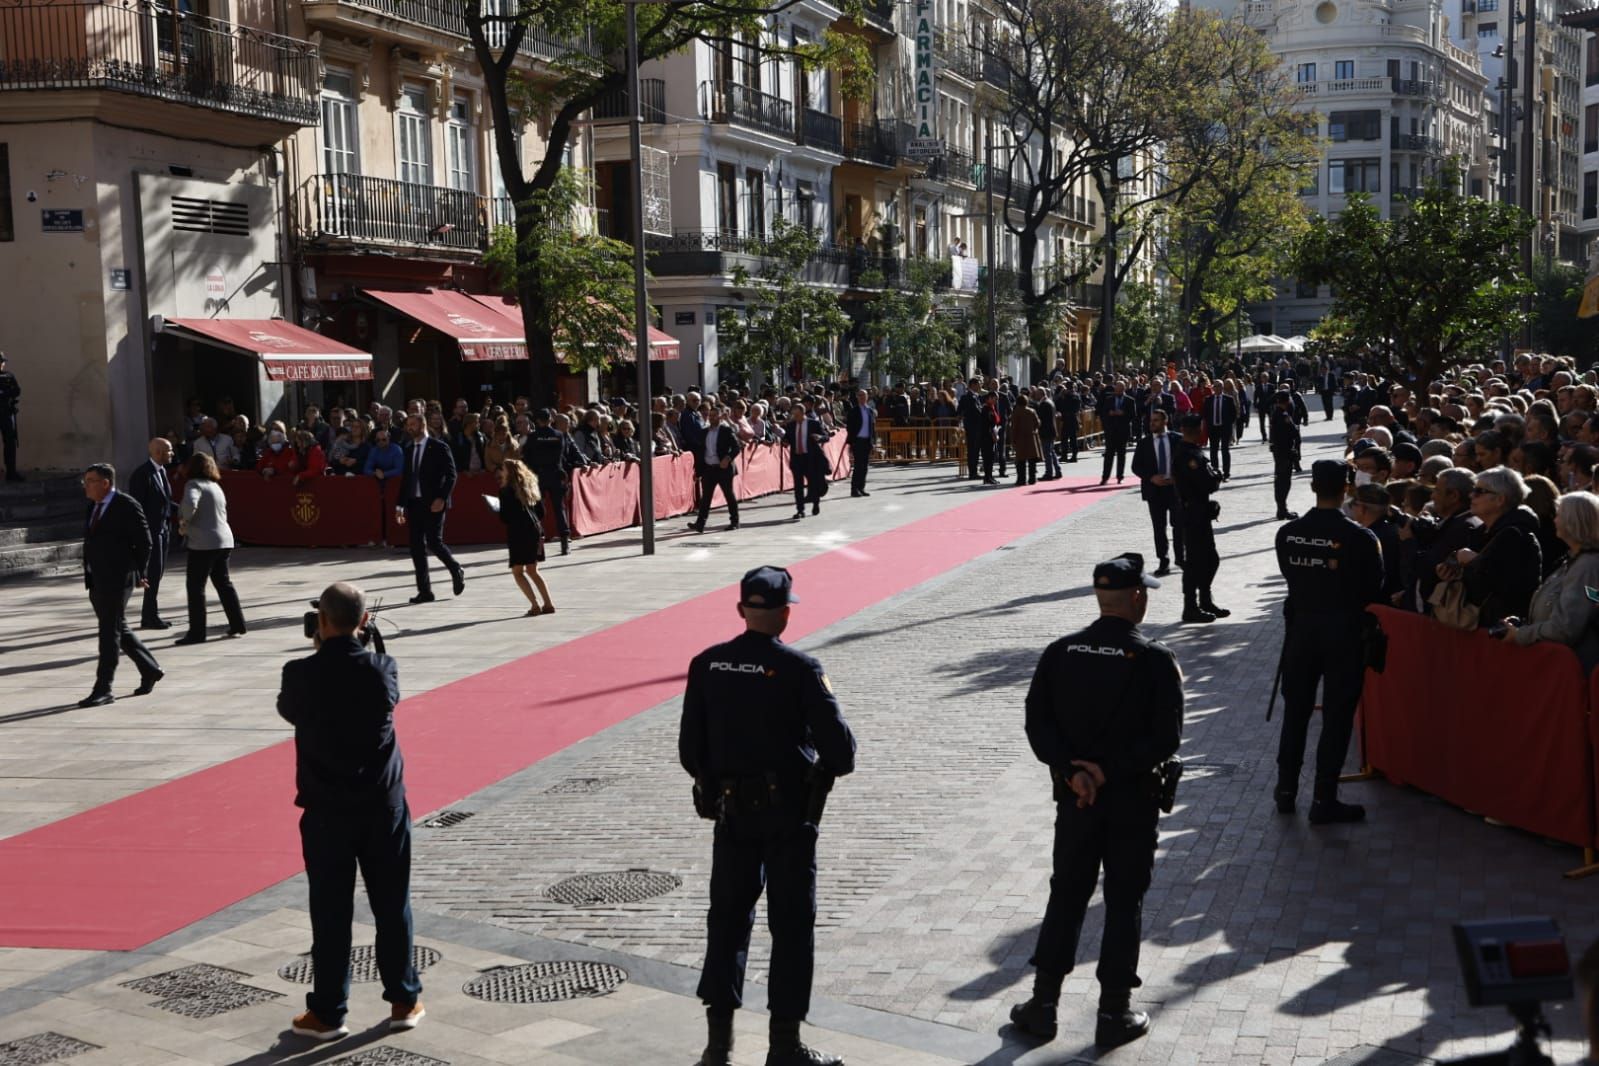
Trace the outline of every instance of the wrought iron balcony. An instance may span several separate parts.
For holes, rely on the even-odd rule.
[[[889,167],[895,166],[898,161],[898,152],[892,125],[867,122],[855,122],[844,125],[844,155],[853,160]]]
[[[741,265],[754,276],[760,274],[766,250],[766,241],[759,235],[711,229],[677,231],[672,236],[646,235],[650,271],[658,276],[691,276],[722,277],[731,276],[737,266]],[[828,245],[819,248],[806,264],[801,276],[804,281],[841,287],[849,283],[851,272],[851,252]]]
[[[299,233],[304,240],[343,241],[477,252],[486,249],[492,223],[513,221],[508,201],[500,202],[469,192],[354,174],[317,174],[302,186],[298,198]]]
[[[323,14],[339,17],[345,8],[357,14],[367,13],[392,19],[465,40],[468,36],[463,4],[457,0],[301,0],[308,22],[316,23]],[[551,36],[530,25],[525,32],[518,50],[521,54],[548,61],[558,59],[570,53],[598,54],[593,41],[583,38],[560,38]],[[508,38],[508,27],[498,24],[488,24],[485,28],[489,43],[498,47]],[[502,0],[503,6],[514,13],[514,0]],[[483,4],[486,14],[491,13],[496,4],[488,2]]]
[[[1397,77],[1392,79],[1392,86],[1394,94],[1415,96],[1434,97],[1440,94],[1439,86],[1435,83],[1430,81],[1411,79],[1402,79]]]
[[[701,112],[714,123],[726,123],[755,129],[792,139],[796,132],[793,104],[778,97],[739,84],[706,82],[701,84]]]
[[[1435,155],[1443,155],[1444,147],[1440,140],[1433,137],[1414,134],[1394,134],[1391,139],[1391,147],[1397,150],[1417,152]]]
[[[895,0],[864,0],[864,13],[867,21],[889,31],[893,30],[894,20]]]
[[[802,113],[803,118],[799,142],[804,145],[839,154],[844,154],[841,120],[835,116],[806,107]]]
[[[641,106],[640,115],[644,123],[659,124],[666,122],[665,93],[665,84],[663,79],[640,79]],[[594,106],[594,118],[599,119],[630,119],[632,114],[626,87],[605,93]]]
[[[980,185],[982,181],[982,166],[974,163],[971,155],[959,149],[946,148],[943,155],[928,160],[924,177],[930,180],[958,182],[969,186]]]
[[[309,43],[159,6],[146,0],[121,0],[115,3],[11,2],[0,6],[0,90],[104,90],[154,98],[297,125],[316,125],[319,115],[320,74],[316,48]]]

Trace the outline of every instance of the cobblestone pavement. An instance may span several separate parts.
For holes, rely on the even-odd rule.
[[[1186,773],[1177,811],[1161,821],[1161,853],[1146,906],[1142,1001],[1156,1014],[1150,1038],[1106,1056],[1116,1062],[1308,1065],[1363,1047],[1441,1059],[1505,1046],[1509,1018],[1464,1004],[1448,924],[1466,918],[1549,912],[1579,951],[1599,933],[1591,884],[1560,879],[1577,855],[1380,781],[1345,788],[1369,809],[1368,825],[1317,830],[1272,812],[1276,728],[1263,715],[1280,639],[1268,456],[1254,440],[1234,453],[1234,478],[1221,492],[1219,601],[1235,613],[1213,627],[1180,627],[1178,581],[1156,593],[1148,627],[1175,648],[1187,677]],[[822,831],[816,1022],[854,1066],[1040,1064],[1097,1058],[1089,1042],[1101,906],[1091,907],[1079,969],[1067,981],[1060,1040],[1036,1051],[1004,1038],[1004,1013],[1029,987],[1028,958],[1047,893],[1052,814],[1048,784],[1021,734],[1021,698],[1040,647],[1093,617],[1087,574],[1094,560],[1128,549],[1152,555],[1147,512],[1130,489],[802,641],[823,660],[861,740],[859,770],[836,789]],[[446,957],[427,977],[430,1018],[416,1034],[383,1045],[455,1064],[691,1062],[701,1034],[692,985],[701,955],[710,845],[674,756],[678,702],[672,700],[456,804],[473,817],[447,828],[418,828],[414,896],[420,937]],[[309,945],[298,878],[145,949],[123,957],[63,952],[0,952],[0,1046],[49,1029],[104,1046],[69,1063],[317,1061],[358,1052],[355,1044],[308,1056],[280,1033],[299,990],[274,972]],[[457,991],[476,970],[538,958],[577,958],[621,964],[633,978],[617,995],[542,1007],[489,1007]],[[156,1011],[121,982],[199,962],[239,969],[249,984],[285,997],[202,1021]],[[555,904],[546,890],[572,874],[632,869],[670,872],[681,885],[646,901],[613,907]],[[872,502],[906,507],[899,522],[948,503],[949,480],[910,473]],[[605,592],[590,624],[627,610],[617,599],[643,569],[614,557],[588,571]],[[1577,1058],[1578,1021],[1571,1009],[1556,1010],[1557,1061]],[[762,1020],[751,1011],[740,1016],[740,1062],[760,1062]],[[444,639],[426,667],[441,681],[481,667],[448,663]],[[1328,426],[1314,422],[1305,460],[1337,451]],[[374,1021],[375,990],[359,985],[357,1029]],[[719,572],[676,581],[684,594],[729,578]],[[758,930],[750,973],[764,978],[766,939]],[[178,747],[153,739],[152,762],[174,758]],[[717,565],[734,575],[746,560],[729,556]],[[1098,473],[1092,458],[1068,472]],[[1310,504],[1301,478],[1294,506]]]

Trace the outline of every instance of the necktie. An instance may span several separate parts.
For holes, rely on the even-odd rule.
[[[97,504],[92,514],[88,532],[92,534],[97,526],[103,514],[109,500],[109,496]]]
[[[423,442],[419,440],[414,449],[413,473],[414,481],[414,491],[416,495],[420,496],[420,467],[422,459],[423,447]]]
[[[1219,393],[1214,400],[1214,416],[1213,423],[1217,425],[1222,424],[1222,397]]]
[[[1168,471],[1168,467],[1166,451],[1166,442],[1163,436],[1157,440],[1158,466],[1158,471],[1162,476],[1166,475]]]

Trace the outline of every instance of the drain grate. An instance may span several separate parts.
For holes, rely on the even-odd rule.
[[[375,954],[375,945],[353,947],[350,954],[352,982],[374,982],[380,980]],[[307,954],[278,969],[278,976],[284,980],[304,984],[313,983],[314,969],[311,956]],[[440,960],[441,954],[436,949],[420,946],[413,946],[411,953],[412,964],[420,974]]]
[[[53,1032],[46,1032],[0,1044],[0,1066],[42,1066],[95,1050],[100,1050],[99,1046]]]
[[[206,964],[199,964],[176,970],[123,982],[121,986],[156,997],[155,1008],[194,1018],[205,1018],[282,998],[280,993],[243,984],[237,979],[250,976],[242,972]]]
[[[645,869],[630,869],[624,871],[581,874],[561,881],[547,888],[544,895],[551,901],[579,907],[637,903],[669,892],[681,886],[681,880],[673,874]]]
[[[601,776],[597,777],[577,777],[564,779],[544,791],[549,795],[584,794],[599,792],[616,783],[620,778],[613,776]]]
[[[463,992],[471,997],[489,1002],[518,1004],[551,1003],[580,998],[591,998],[610,994],[628,979],[627,972],[613,965],[580,961],[554,961],[492,968],[463,984]]]
[[[446,810],[422,822],[422,827],[432,829],[447,828],[461,823],[473,817],[475,812],[469,812],[454,810]]]
[[[377,1047],[347,1058],[337,1059],[334,1063],[343,1063],[352,1066],[450,1066],[448,1060],[443,1060],[393,1047]]]

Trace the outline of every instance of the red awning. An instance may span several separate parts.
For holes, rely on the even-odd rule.
[[[370,380],[372,376],[372,355],[279,319],[185,319],[163,319],[160,330],[259,358],[265,365],[269,379],[275,381],[337,381]]]
[[[524,360],[529,358],[524,332],[519,316],[508,316],[487,302],[481,302],[468,294],[452,290],[388,291],[367,289],[364,294],[457,341],[463,361]]]

